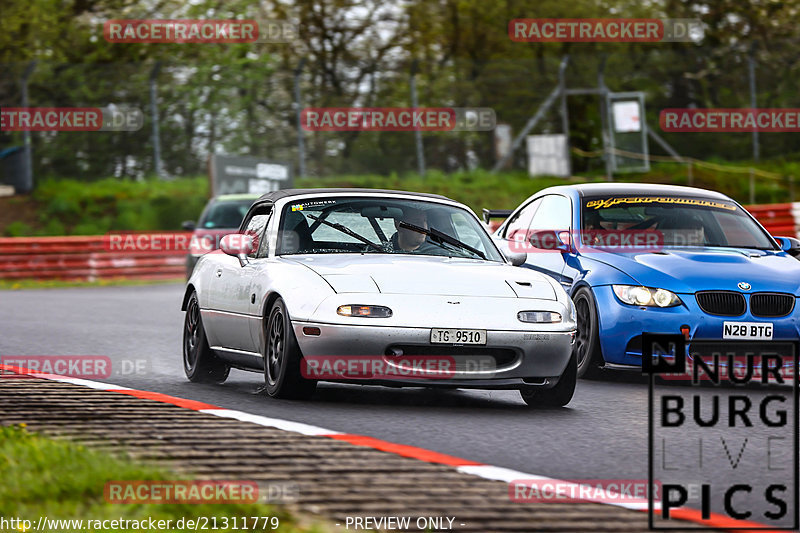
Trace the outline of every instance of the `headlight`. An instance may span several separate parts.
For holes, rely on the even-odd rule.
[[[523,311],[518,313],[518,319],[523,322],[530,323],[561,323],[562,317],[560,313],[547,311]]]
[[[343,316],[358,317],[387,318],[392,316],[392,311],[390,308],[382,306],[358,305],[345,305],[337,307],[337,314]]]
[[[675,294],[670,291],[659,288],[650,288],[641,286],[619,285],[612,285],[615,294],[622,302],[632,305],[645,306],[668,307],[676,306],[681,304],[680,298]]]

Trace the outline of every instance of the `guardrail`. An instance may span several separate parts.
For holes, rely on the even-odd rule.
[[[145,242],[173,242],[169,249],[135,246],[130,249],[126,246],[116,246],[110,236],[81,236],[0,238],[0,279],[24,279],[86,281],[120,278],[146,280],[170,279],[183,278],[185,271],[185,259],[191,234],[184,232],[149,234],[130,234]],[[778,236],[795,236],[800,238],[800,202],[745,206],[771,234]]]
[[[176,247],[169,249],[117,249],[109,242],[109,236],[80,236],[0,238],[0,279],[14,280],[23,279],[86,281],[117,278],[150,280],[182,278],[185,273],[185,261],[187,250]],[[160,233],[156,235],[181,235],[187,243],[191,234],[183,232],[171,234]],[[146,236],[151,234],[134,234]]]

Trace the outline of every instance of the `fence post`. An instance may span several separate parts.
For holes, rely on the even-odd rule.
[[[755,181],[754,168],[750,166],[749,171],[749,202],[751,205],[755,204]]]
[[[754,111],[757,106],[757,99],[755,75],[755,52],[758,42],[756,39],[751,46],[748,55],[748,70],[750,99],[750,106]],[[755,162],[758,162],[760,158],[760,149],[758,128],[754,128],[752,132],[752,142],[753,158]]]
[[[602,134],[604,158],[607,181],[613,181],[612,158],[617,156],[610,149],[611,139],[610,118],[608,115],[608,110],[607,106],[608,100],[608,89],[605,84],[604,75],[607,57],[607,54],[602,54],[597,74],[597,83],[600,90],[600,114]]]
[[[421,133],[420,129],[415,129],[415,139],[418,167],[418,172],[423,179],[426,172],[425,164],[424,150]],[[415,80],[418,67],[418,60],[414,59],[411,65],[410,78],[410,95],[412,108],[417,108],[418,104],[416,86]]]
[[[301,123],[301,116],[302,110],[300,86],[300,77],[304,66],[306,62],[306,58],[302,57],[294,72],[294,104],[296,112],[296,119],[298,151],[298,177],[303,177],[305,174],[305,152],[304,135]]]
[[[560,94],[560,111],[562,123],[562,132],[565,137],[565,157],[567,165],[567,174],[572,176],[572,169],[570,148],[570,132],[569,125],[568,106],[566,88],[566,62],[563,60],[558,73],[558,82]],[[570,60],[567,54],[566,61]]]
[[[32,191],[33,186],[32,150],[31,132],[27,130],[23,132],[24,156],[24,185],[23,190],[18,192],[28,193]],[[31,61],[26,68],[21,79],[22,107],[26,109],[29,105],[28,96],[28,81],[36,66],[36,61]]]
[[[152,128],[154,167],[157,177],[163,179],[163,173],[162,169],[158,111],[157,102],[157,79],[161,66],[161,61],[157,61],[151,70],[149,77],[149,88]]]

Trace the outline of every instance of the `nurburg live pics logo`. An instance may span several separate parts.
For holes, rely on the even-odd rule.
[[[648,482],[658,479],[662,487],[659,498],[650,492],[648,496],[649,527],[656,530],[685,529],[685,522],[674,522],[689,517],[704,526],[729,530],[797,530],[800,525],[800,514],[797,503],[800,486],[798,427],[798,408],[797,341],[764,342],[688,340],[681,334],[653,334],[644,332],[642,336],[642,369],[649,377]],[[670,379],[679,374],[689,387],[679,386],[677,381],[666,381],[655,387],[655,375]],[[743,363],[747,368],[734,372],[726,370]]]

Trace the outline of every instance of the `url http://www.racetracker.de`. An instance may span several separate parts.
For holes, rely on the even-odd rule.
[[[38,531],[85,531],[89,532],[114,530],[135,531],[200,531],[238,529],[246,529],[275,530],[281,525],[278,516],[241,516],[237,517],[214,516],[185,517],[174,519],[156,519],[152,518],[130,519],[123,518],[111,519],[57,519],[43,516],[33,520],[16,517],[0,517],[0,532],[12,531],[17,532]]]

